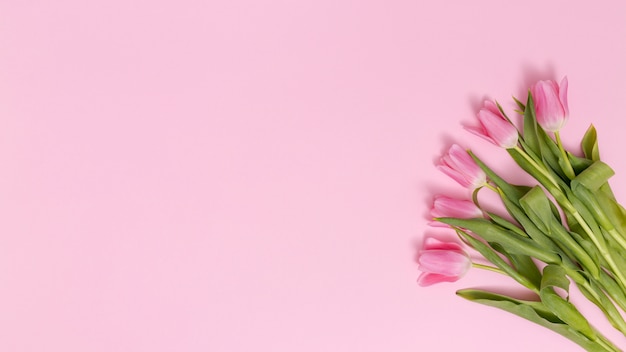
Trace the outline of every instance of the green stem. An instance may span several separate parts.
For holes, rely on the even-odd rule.
[[[499,193],[497,188],[492,185],[488,183],[486,184],[485,185],[485,186],[496,193]]]
[[[577,221],[600,252],[602,256],[606,258],[609,267],[615,276],[620,287],[626,292],[626,278],[617,265],[608,251],[608,249],[597,239],[603,234],[596,234],[589,226],[582,216],[564,194],[556,194],[555,192],[561,192],[561,189],[559,185],[548,171],[538,163],[519,147],[514,147],[532,166],[552,183],[555,187],[546,188],[554,197],[564,210],[570,213]],[[557,141],[561,139],[558,136]]]
[[[626,239],[625,239],[617,232],[615,228],[614,228],[607,231],[612,238],[622,247],[622,249],[626,251]]]
[[[585,221],[582,217],[578,211],[574,210],[571,214],[581,226],[586,233],[600,252],[600,253],[606,260],[612,272],[616,277],[618,283],[622,289],[626,292],[626,278],[617,265],[608,251],[608,250],[598,239],[593,231]]]
[[[566,175],[570,180],[575,178],[576,176],[562,143],[559,132],[558,131],[554,133],[556,140],[557,144],[564,162],[565,167],[564,171]]]
[[[517,151],[539,172],[551,182],[553,186],[559,188],[559,186],[550,173],[543,167],[537,163],[534,159],[530,157],[530,155],[522,149],[517,146],[513,148]]]
[[[609,296],[600,290],[602,289],[596,290],[589,282],[585,281],[576,283],[580,285],[585,288],[586,291],[594,297],[599,308],[602,310],[606,317],[616,329],[626,336],[626,322],[610,299],[606,298]]]
[[[598,336],[598,340],[596,340],[596,343],[607,350],[607,351],[616,352],[621,352],[622,350],[620,349],[609,340],[597,330],[598,329],[593,328]]]
[[[472,262],[472,266],[476,268],[490,271],[498,273],[503,275],[508,276],[508,274],[496,267],[491,266],[478,263]]]

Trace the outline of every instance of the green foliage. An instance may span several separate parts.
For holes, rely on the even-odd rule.
[[[626,322],[622,316],[626,307],[626,209],[617,201],[608,181],[614,175],[615,171],[600,159],[596,128],[591,124],[581,141],[582,157],[563,148],[558,131],[553,137],[538,124],[533,96],[529,92],[526,105],[514,98],[523,120],[518,146],[507,150],[514,162],[538,182],[534,185],[518,185],[510,183],[496,173],[474,153],[469,152],[475,162],[487,174],[489,188],[496,191],[510,217],[501,216],[492,211],[485,211],[487,218],[466,219],[447,217],[436,219],[455,229],[463,241],[477,251],[495,267],[485,267],[505,274],[527,289],[537,294],[537,301],[527,301],[481,290],[460,290],[456,294],[471,301],[499,308],[548,328],[568,338],[589,351],[619,351],[619,349],[598,332],[569,300],[570,281],[575,283],[585,297],[602,311],[610,323],[626,336]],[[500,104],[495,103],[503,116],[510,122]],[[473,194],[474,203],[478,204],[478,189]]]
[[[608,351],[596,338],[592,339],[585,334],[575,329],[565,322],[550,309],[540,302],[525,301],[502,295],[480,290],[471,290],[467,289],[457,291],[457,295],[471,301],[504,310],[547,328],[567,338],[576,343],[588,351],[595,352]]]

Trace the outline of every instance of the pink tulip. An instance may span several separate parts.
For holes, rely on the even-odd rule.
[[[486,183],[486,175],[483,170],[479,167],[469,154],[458,145],[454,144],[450,148],[447,154],[443,156],[437,167],[440,170],[463,186],[471,189],[475,189],[482,186]]]
[[[423,271],[418,280],[419,286],[428,286],[442,282],[453,282],[458,280],[465,275],[471,266],[471,260],[468,254],[462,248],[459,244],[452,242],[446,242],[440,241],[434,238],[426,238],[423,247],[418,256],[419,270]]]
[[[477,116],[481,125],[480,127],[466,127],[467,130],[472,133],[487,140],[496,145],[507,149],[517,147],[518,137],[518,130],[507,120],[506,120],[494,102],[487,100],[484,103],[484,107],[478,112]]]
[[[430,213],[433,218],[448,217],[465,219],[478,218],[483,218],[483,211],[471,201],[467,200],[462,200],[441,195],[439,195],[434,198],[433,206]],[[435,221],[430,225],[440,227],[448,225]]]
[[[558,132],[565,124],[569,115],[567,96],[568,82],[567,77],[564,77],[559,86],[554,80],[540,81],[534,84],[530,89],[534,101],[536,112],[536,117],[538,124],[547,131],[554,132]]]

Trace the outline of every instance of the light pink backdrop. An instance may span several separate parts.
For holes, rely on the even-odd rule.
[[[575,351],[576,346],[557,335],[510,315],[456,298],[454,290],[465,287],[510,287],[511,281],[474,270],[460,282],[423,289],[416,285],[415,247],[425,232],[428,203],[435,192],[465,193],[433,168],[434,159],[454,140],[494,162],[499,170],[510,170],[503,152],[464,132],[460,124],[472,123],[475,110],[483,97],[497,98],[510,108],[510,94],[521,95],[534,79],[569,77],[572,119],[563,132],[566,143],[573,147],[591,121],[598,127],[605,159],[616,168],[615,187],[620,198],[626,200],[625,118],[623,104],[626,91],[626,7],[622,1],[579,2],[531,0],[501,5],[501,1],[203,1],[197,0],[159,1],[3,0],[0,4],[0,352],[185,351],[238,352],[401,351]],[[625,348],[626,339],[610,335]]]

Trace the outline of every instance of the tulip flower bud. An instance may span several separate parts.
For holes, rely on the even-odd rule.
[[[558,132],[565,124],[569,115],[569,111],[567,99],[568,80],[565,76],[559,85],[553,80],[540,81],[534,84],[530,89],[534,103],[536,112],[536,117],[538,124],[547,131],[554,132]]]
[[[458,280],[465,275],[470,268],[472,263],[469,256],[462,248],[459,244],[452,242],[446,242],[440,241],[434,238],[426,238],[423,247],[418,256],[419,270],[423,271],[418,280],[419,286],[428,286],[442,282],[453,282]]]
[[[486,175],[467,152],[458,145],[454,144],[450,148],[447,154],[443,156],[437,167],[440,170],[463,186],[473,190],[484,185],[486,182]]]
[[[436,195],[434,201],[430,214],[433,218],[448,217],[458,218],[462,219],[481,218],[483,217],[483,212],[478,206],[471,201],[467,200],[463,200],[441,195]],[[435,221],[430,225],[440,227],[447,227],[448,225]]]
[[[518,139],[518,130],[507,120],[506,120],[494,102],[488,100],[484,102],[484,107],[478,112],[477,116],[481,126],[479,127],[466,127],[467,130],[472,133],[487,140],[496,145],[507,149],[517,147]]]

